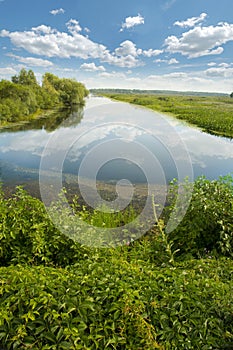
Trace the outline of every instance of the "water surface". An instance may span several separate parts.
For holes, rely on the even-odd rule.
[[[25,184],[29,187],[38,183],[41,160],[43,165],[43,171],[57,172],[62,171],[63,181],[67,181],[71,184],[79,177],[110,184],[125,179],[131,183],[143,185],[148,182],[159,184],[164,184],[175,178],[182,180],[186,176],[193,178],[203,175],[210,179],[215,179],[233,172],[233,140],[210,135],[171,117],[139,107],[99,97],[90,97],[87,101],[85,108],[70,112],[57,112],[55,116],[42,119],[29,124],[1,130],[0,135],[0,171],[1,181],[8,185]]]

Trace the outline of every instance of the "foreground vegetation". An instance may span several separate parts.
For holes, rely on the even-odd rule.
[[[183,349],[233,349],[233,286],[232,282],[233,264],[233,178],[227,177],[211,182],[202,177],[196,181],[190,206],[184,219],[177,229],[170,234],[166,234],[164,229],[171,212],[175,210],[176,184],[172,184],[168,205],[162,217],[152,229],[141,239],[117,248],[99,249],[85,247],[61,234],[50,221],[43,205],[39,200],[31,197],[21,188],[17,188],[16,192],[11,198],[5,198],[1,191],[0,210],[0,262],[1,266],[0,307],[0,345],[4,349],[162,349],[178,350]],[[83,206],[76,212],[81,218],[98,226],[111,226],[122,224],[129,219],[128,211],[119,218],[114,216],[109,221],[109,214],[104,214],[97,211],[89,212]],[[75,209],[78,203],[74,199]],[[69,224],[69,217],[64,224]]]
[[[168,95],[130,94],[104,93],[105,96],[118,100],[131,103],[149,108],[157,111],[171,114],[177,118],[188,122],[201,128],[206,132],[227,137],[233,137],[233,99],[229,97],[213,96],[190,96]]]
[[[39,85],[32,70],[27,71],[23,68],[17,76],[13,76],[12,81],[2,80],[0,82],[0,126],[8,125],[10,123],[34,119],[41,113],[41,110],[46,110],[61,106],[71,107],[73,105],[82,104],[84,103],[84,99],[88,94],[88,92],[83,84],[74,80],[65,78],[61,79],[50,73],[45,73],[42,79],[42,86]]]

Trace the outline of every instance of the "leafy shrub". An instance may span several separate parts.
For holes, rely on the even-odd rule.
[[[10,199],[4,199],[4,195],[1,190],[0,197],[0,265],[5,265],[22,263],[41,264],[48,264],[58,266],[65,266],[73,263],[80,259],[82,259],[86,252],[84,248],[59,232],[54,226],[49,218],[42,202],[37,199],[30,196],[20,187],[18,187],[15,194]]]
[[[213,182],[200,177],[195,184],[192,202],[185,218],[174,234],[166,237],[163,219],[157,221],[157,225],[146,235],[139,240],[118,248],[104,249],[86,248],[58,232],[50,220],[42,203],[38,200],[31,197],[19,186],[11,198],[6,199],[1,191],[0,198],[0,263],[5,266],[0,268],[0,348],[7,349],[93,349],[139,350],[144,349],[178,350],[229,349],[233,348],[233,308],[232,279],[233,263],[231,258],[220,258],[224,254],[230,256],[232,244],[230,233],[232,222],[232,178],[228,177]],[[109,217],[95,211],[91,214],[82,209],[79,215],[101,227],[101,220],[110,225]],[[204,255],[208,243],[209,255],[216,251],[216,258],[198,259],[187,259],[190,254],[197,256]],[[180,256],[187,258],[182,262],[178,262],[174,253],[178,246]],[[197,226],[194,222],[202,215]],[[116,220],[126,220],[120,215]],[[227,241],[222,233],[222,229],[227,236]]]
[[[214,261],[206,260],[186,262],[173,268],[155,268],[150,264],[141,261],[130,263],[116,250],[112,255],[97,261],[98,256],[93,257],[68,269],[57,269],[46,267],[26,267],[20,266],[1,268],[0,317],[0,342],[8,349],[108,349],[170,349],[175,350],[186,349],[224,349],[224,347],[233,345],[233,304],[230,281],[232,277],[232,260]]]
[[[169,234],[169,238],[174,244],[174,249],[179,249],[179,254],[189,254],[195,257],[213,255],[218,255],[233,256],[233,192],[232,177],[229,176],[221,178],[218,180],[209,181],[205,177],[201,177],[195,181],[193,191],[191,203],[185,216],[180,225],[174,231]],[[175,210],[172,204],[168,210],[168,211]],[[175,192],[175,184],[171,190]]]

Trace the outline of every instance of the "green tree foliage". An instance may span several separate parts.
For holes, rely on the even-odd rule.
[[[54,75],[50,73],[46,73],[43,77],[42,86],[43,88],[55,97],[56,97],[65,105],[71,106],[77,104],[82,104],[84,100],[85,96],[86,98],[88,94],[88,92],[83,84],[72,79],[68,79],[66,78],[60,79]]]
[[[83,84],[71,79],[61,79],[50,73],[45,73],[42,80],[42,86],[39,85],[36,79],[34,72],[31,70],[27,71],[23,68],[19,73],[19,75],[12,76],[12,81],[4,80],[0,81],[0,124],[29,119],[33,113],[40,109],[50,109],[60,105],[71,106],[75,104],[84,104],[84,99],[88,94],[88,92]]]
[[[22,68],[18,76],[16,75],[12,77],[12,82],[16,84],[26,85],[30,86],[34,86],[37,85],[37,81],[34,72],[32,70],[26,71],[26,69]]]
[[[34,91],[29,86],[25,86],[20,84],[16,84],[9,81],[4,80],[0,82],[0,102],[1,120],[14,121],[22,119],[26,116],[33,113],[37,110],[38,106],[36,95]]]

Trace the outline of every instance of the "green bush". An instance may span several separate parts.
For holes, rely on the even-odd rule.
[[[232,177],[228,176],[217,180],[209,181],[204,176],[195,181],[193,191],[191,202],[185,216],[177,229],[169,234],[169,238],[173,243],[174,250],[179,249],[179,253],[184,255],[189,254],[195,257],[215,255],[233,256],[233,192]],[[172,204],[167,212],[176,210]],[[175,192],[175,185],[171,190]],[[177,198],[175,194],[173,199]]]
[[[44,206],[39,200],[30,196],[20,187],[18,187],[16,193],[8,199],[4,199],[4,195],[1,190],[0,197],[0,265],[6,266],[10,264],[26,263],[35,264],[45,264],[59,266],[64,266],[75,263],[78,260],[83,258],[85,251],[80,245],[62,234],[56,229],[49,218]]]
[[[106,258],[102,255],[101,260],[96,261],[97,257],[93,257],[68,269],[58,269],[43,267],[12,266],[7,268],[1,268],[0,317],[0,341],[6,349],[128,349],[170,349],[175,350],[186,349],[224,349],[233,345],[233,307],[231,279],[232,260],[210,260],[193,261],[170,268],[155,268],[150,264],[140,262],[129,263],[122,255],[115,253]]]
[[[166,235],[164,219],[156,220],[156,225],[141,239],[117,248],[101,249],[84,247],[59,232],[51,222],[42,203],[37,199],[31,197],[19,186],[12,197],[6,199],[2,190],[0,194],[0,290],[0,347],[6,350],[19,349],[82,349],[150,350],[157,349],[166,350],[211,349],[220,350],[233,348],[233,291],[232,230],[232,178],[228,177],[215,181],[209,181],[204,178],[198,179],[195,184],[191,204],[183,221],[172,234]],[[98,226],[113,226],[135,217],[131,209],[126,216],[118,215],[111,221],[108,214],[87,212],[85,207],[76,213],[84,220]],[[192,259],[191,255],[197,257],[206,256],[206,259]],[[175,200],[175,184],[171,196]],[[172,200],[170,210],[175,210]],[[67,220],[65,213],[61,220]],[[77,211],[77,202],[73,203]]]

